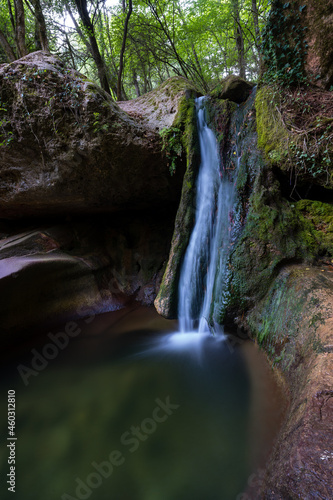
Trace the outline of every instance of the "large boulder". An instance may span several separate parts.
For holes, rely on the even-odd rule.
[[[66,68],[56,56],[39,51],[14,62],[0,66],[0,119],[2,124],[0,134],[0,218],[71,213],[86,213],[158,206],[177,201],[180,195],[182,172],[179,168],[174,176],[170,175],[167,159],[161,150],[161,139],[155,130],[131,117],[125,112],[101,89],[82,75]],[[168,106],[161,111],[160,123],[169,126],[177,114],[178,106],[186,97],[186,88],[191,85],[181,78],[181,85]],[[167,84],[164,88],[165,95],[170,93]]]
[[[180,103],[184,105],[184,97],[189,98],[194,96],[200,95],[200,91],[189,81],[183,77],[175,76],[169,78],[156,89],[145,94],[135,99],[128,101],[123,101],[117,102],[118,106],[126,112],[132,117],[153,131],[158,132],[168,127],[179,126],[179,121],[177,115],[180,110]]]
[[[245,102],[248,98],[255,84],[248,82],[242,78],[234,75],[230,75],[221,81],[210,93],[211,97],[218,99],[229,100],[238,104]]]

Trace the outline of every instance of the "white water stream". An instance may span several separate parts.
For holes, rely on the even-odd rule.
[[[196,332],[200,334],[206,334],[210,332],[209,326],[211,314],[214,308],[214,293],[216,276],[225,277],[231,242],[231,234],[235,196],[235,180],[240,158],[235,158],[235,170],[227,172],[221,165],[216,137],[211,129],[207,125],[205,117],[204,97],[199,97],[196,101],[198,130],[201,156],[201,162],[196,187],[196,212],[195,223],[185,255],[180,275],[178,313],[181,333]]]

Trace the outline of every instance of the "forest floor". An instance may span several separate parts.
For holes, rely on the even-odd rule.
[[[284,89],[283,96],[280,106],[280,112],[285,123],[295,130],[301,132],[308,132],[310,129],[327,125],[327,119],[333,122],[333,92],[324,90],[318,87],[312,86],[293,89]]]

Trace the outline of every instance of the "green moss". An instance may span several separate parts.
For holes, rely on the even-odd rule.
[[[318,329],[330,315],[327,304],[322,302],[317,294],[317,289],[332,295],[332,283],[322,277],[320,271],[299,266],[295,266],[287,270],[283,270],[269,289],[264,299],[258,302],[247,317],[247,323],[253,335],[261,346],[263,346],[274,364],[278,364],[280,369],[287,372],[293,364],[298,363],[299,358],[310,352],[320,353],[327,352],[327,348],[320,339],[317,333]]]
[[[304,220],[311,228],[312,232],[319,243],[319,253],[323,255],[328,255],[333,258],[333,206],[329,204],[316,201],[306,200],[302,200],[296,203],[297,210],[299,210],[301,216]]]
[[[162,281],[155,303],[155,307],[160,314],[168,318],[177,318],[178,294],[178,286],[181,263],[186,250],[193,226],[195,211],[194,205],[195,193],[194,187],[200,161],[194,96],[188,98],[184,97],[179,105],[179,109],[173,125],[183,130],[182,139],[182,143],[186,153],[187,168],[184,177],[180,204],[177,212],[168,263],[165,270]]]
[[[258,140],[258,145],[262,150],[270,164],[278,167],[281,171],[286,172],[294,179],[295,184],[313,182],[326,187],[333,188],[333,147],[331,138],[333,127],[332,118],[317,116],[314,125],[305,131],[300,131],[290,123],[288,128],[282,117],[279,108],[283,99],[287,99],[284,95],[284,90],[276,86],[266,86],[261,87],[257,92],[256,105]],[[294,103],[290,102],[291,108]]]
[[[284,126],[277,110],[277,91],[273,88],[267,86],[260,88],[257,92],[256,101],[255,101],[257,120],[258,146],[264,151],[267,158],[269,158],[272,164],[279,164],[280,161],[288,155],[288,133]]]
[[[286,263],[301,261],[313,262],[320,251],[320,243],[315,229],[312,223],[305,218],[297,208],[281,197],[278,183],[274,178],[270,170],[263,167],[256,179],[253,191],[249,201],[249,208],[245,226],[240,237],[233,250],[230,258],[231,274],[229,289],[229,301],[228,308],[239,313],[249,308],[262,299],[273,281],[282,265]]]

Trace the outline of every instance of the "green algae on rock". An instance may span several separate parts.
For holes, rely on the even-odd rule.
[[[200,158],[196,122],[196,115],[194,98],[184,100],[180,108],[178,117],[175,123],[184,124],[183,143],[186,153],[187,168],[184,177],[181,198],[175,221],[174,231],[171,243],[171,247],[167,264],[159,291],[154,303],[155,307],[159,314],[169,319],[177,318],[178,285],[181,265],[194,223],[195,211],[195,182],[198,171]]]

